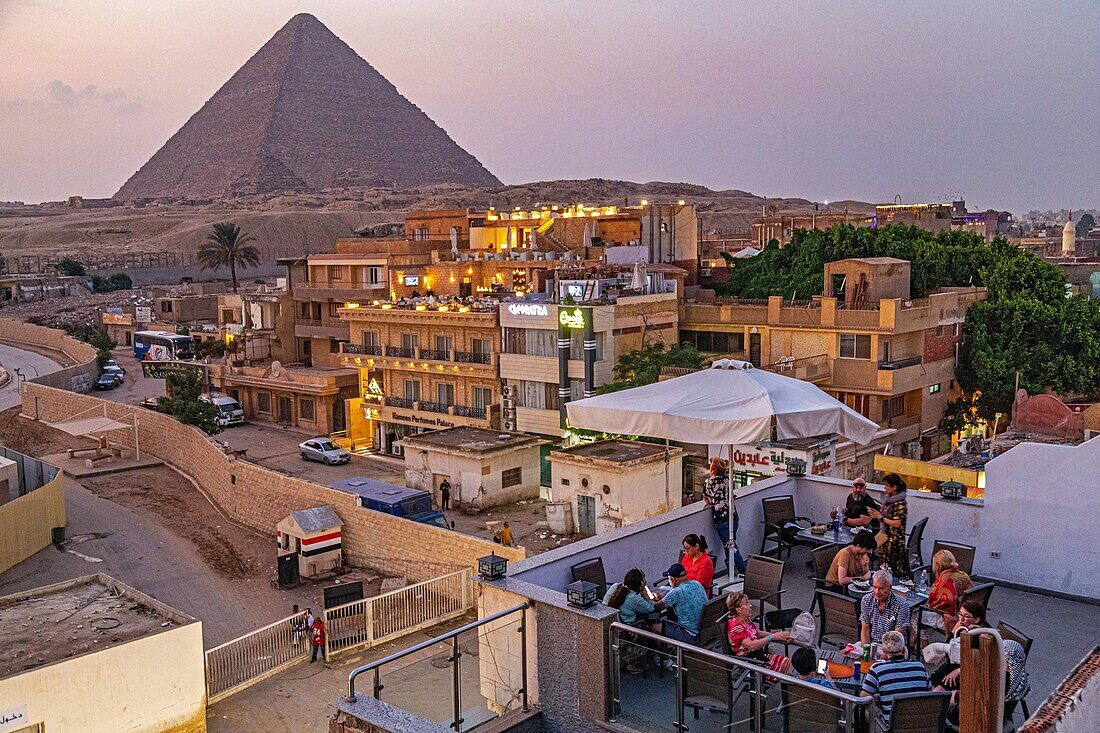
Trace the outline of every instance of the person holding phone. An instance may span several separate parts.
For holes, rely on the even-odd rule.
[[[801,647],[796,649],[791,658],[791,664],[796,676],[805,681],[831,689],[836,689],[834,684],[825,675],[827,664],[826,660],[818,660],[815,649],[807,647]]]

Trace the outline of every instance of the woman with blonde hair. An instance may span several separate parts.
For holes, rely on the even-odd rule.
[[[736,546],[736,536],[738,524],[738,517],[735,504],[735,497],[730,490],[728,471],[728,462],[718,457],[710,459],[709,474],[704,482],[703,491],[704,501],[711,506],[715,529],[724,546],[725,564],[728,575],[730,570],[730,546],[734,547],[734,564],[737,574],[744,574],[746,563],[740,551]],[[731,531],[731,512],[732,514],[732,534]]]
[[[752,620],[753,605],[744,592],[732,592],[726,598],[726,605],[730,615],[727,627],[727,635],[732,655],[754,659],[765,663],[773,671],[789,674],[791,667],[791,659],[785,655],[771,653],[768,648],[771,641],[784,642],[790,640],[790,632],[783,631],[761,634]]]
[[[928,611],[923,611],[922,624],[941,630],[954,628],[956,623],[959,600],[963,593],[974,585],[969,575],[959,569],[959,565],[954,556],[949,550],[943,549],[935,553],[932,560],[932,569],[934,581],[930,589],[927,603]]]

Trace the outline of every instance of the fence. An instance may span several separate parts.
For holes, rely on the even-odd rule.
[[[363,646],[369,648],[423,628],[429,627],[462,615],[472,606],[472,569],[466,568],[461,570],[374,597],[368,598],[325,610],[326,640],[326,652],[336,654]]]
[[[206,680],[208,703],[212,703],[244,689],[306,658],[310,652],[309,638],[305,632],[306,612],[300,612],[231,641],[206,651]],[[300,625],[300,632],[294,629]]]

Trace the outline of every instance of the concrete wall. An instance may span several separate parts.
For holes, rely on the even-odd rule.
[[[50,733],[116,733],[123,730],[135,733],[199,733],[206,730],[205,673],[201,623],[195,622],[0,680],[0,701],[4,701],[4,707],[27,705],[31,723],[44,723],[44,729]]]
[[[63,475],[57,475],[47,484],[31,492],[0,505],[0,562],[0,574],[41,550],[52,543],[52,528],[63,527],[67,524]]]
[[[490,708],[498,714],[521,707],[521,701],[517,693],[522,687],[522,638],[518,631],[521,614],[515,613],[480,628],[478,634],[478,660],[480,672],[480,692],[486,699]],[[526,597],[498,588],[483,582],[479,587],[477,612],[479,620],[529,601]],[[539,691],[536,671],[538,663],[538,628],[535,610],[529,609],[527,613],[528,696],[529,704],[538,705]]]
[[[193,282],[226,280],[229,276],[228,269],[208,270],[198,266],[167,266],[159,267],[130,268],[125,271],[131,278],[135,287],[162,284],[179,284],[189,277]],[[284,267],[273,262],[263,262],[259,267],[238,269],[238,283],[245,283],[259,277],[275,277],[283,275]],[[88,275],[99,275],[108,277],[119,269],[89,270]]]
[[[139,430],[142,450],[174,466],[195,479],[205,492],[235,519],[263,533],[272,533],[276,524],[292,511],[326,504],[334,507],[344,524],[344,553],[349,563],[391,574],[402,574],[412,581],[426,580],[457,569],[476,566],[476,559],[493,551],[515,562],[525,556],[523,548],[508,548],[473,537],[356,507],[354,495],[288,476],[225,455],[217,445],[198,430],[157,412],[139,411]],[[28,382],[23,389],[22,414],[48,422],[61,420],[94,407],[105,407],[108,417],[130,419],[135,408],[85,395],[75,394]],[[130,432],[120,431],[112,437],[125,445],[131,440]],[[408,548],[424,548],[424,553],[410,553]]]
[[[455,506],[471,504],[476,507],[485,508],[512,503],[520,500],[537,498],[540,490],[540,448],[536,443],[514,451],[482,457],[457,455],[439,451],[409,446],[405,453],[405,485],[431,492],[437,503],[441,503],[437,477],[448,477],[452,485],[451,500]],[[502,488],[502,472],[516,467],[521,468],[522,483],[506,488]]]
[[[0,341],[19,347],[23,345],[30,344],[58,353],[62,360],[72,365],[52,373],[35,378],[35,382],[67,390],[86,392],[91,390],[98,376],[95,348],[88,344],[70,337],[62,331],[35,325],[12,319],[0,318]]]
[[[569,454],[551,453],[552,474],[551,493],[554,502],[570,502],[574,527],[580,527],[577,495],[591,496],[595,498],[596,534],[602,533],[667,511],[682,504],[682,451],[678,450],[671,455],[668,467],[668,482],[666,491],[664,460],[651,461],[622,468],[611,468],[601,463],[587,462],[579,457],[571,459],[560,457]],[[585,479],[589,482],[587,487],[582,486]]]

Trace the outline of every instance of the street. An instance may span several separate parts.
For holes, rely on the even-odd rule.
[[[0,411],[18,405],[20,401],[18,386],[20,377],[16,370],[20,370],[24,378],[30,379],[56,371],[61,368],[58,364],[47,357],[36,353],[20,349],[4,344],[0,344],[0,363],[11,375],[11,381],[0,390]]]

